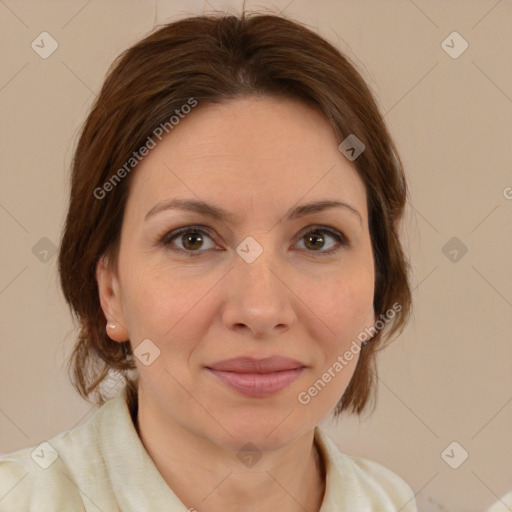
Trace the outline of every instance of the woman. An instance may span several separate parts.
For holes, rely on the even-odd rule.
[[[360,412],[370,403],[375,384],[375,352],[406,325],[411,303],[407,263],[397,234],[408,191],[400,160],[368,87],[353,66],[336,48],[302,25],[279,16],[243,14],[239,17],[192,17],[163,26],[122,54],[110,71],[82,131],[73,161],[70,204],[58,259],[63,294],[80,323],[80,333],[70,362],[75,387],[88,401],[93,394],[100,407],[86,423],[37,446],[0,457],[0,510],[133,511],[380,511],[416,511],[413,491],[400,477],[375,462],[342,454],[318,425],[329,413]],[[106,401],[100,386],[113,371],[123,376],[127,384],[117,396]]]

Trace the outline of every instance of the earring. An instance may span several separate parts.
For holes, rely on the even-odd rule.
[[[107,329],[115,329],[116,327],[116,325],[112,323],[108,323],[107,325]]]

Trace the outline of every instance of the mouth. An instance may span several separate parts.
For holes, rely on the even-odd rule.
[[[240,357],[219,362],[205,367],[209,372],[230,388],[244,396],[261,398],[273,395],[284,389],[297,379],[306,366],[299,361],[279,356],[275,356],[263,359],[256,359],[248,357]]]

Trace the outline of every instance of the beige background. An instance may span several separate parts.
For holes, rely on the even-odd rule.
[[[274,7],[313,28],[353,58],[374,92],[406,166],[411,194],[403,236],[413,264],[414,317],[404,334],[380,356],[379,402],[374,415],[322,422],[344,452],[376,460],[400,474],[415,490],[420,511],[483,511],[512,489],[512,221],[511,123],[512,119],[512,6],[511,0],[451,1],[403,0],[385,1],[274,1],[247,2],[247,8]],[[109,64],[122,51],[149,32],[154,25],[216,8],[238,12],[241,2],[191,1],[45,1],[1,0],[0,22],[3,39],[0,87],[2,157],[1,162],[0,223],[2,242],[0,277],[0,453],[35,445],[90,418],[93,409],[72,390],[64,366],[73,342],[73,323],[57,285],[56,256],[50,249],[58,244],[67,203],[69,166],[77,131],[102,83]],[[30,46],[42,31],[48,31],[60,46],[48,59],[42,59]],[[469,453],[469,459],[453,470],[440,455],[453,440]],[[445,53],[440,43],[455,30],[470,44],[457,59]],[[450,253],[442,247],[454,236],[468,249],[465,255]],[[461,448],[454,449],[452,460],[460,458]]]

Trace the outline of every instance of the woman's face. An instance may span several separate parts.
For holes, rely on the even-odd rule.
[[[294,100],[249,97],[230,101],[222,105],[199,104],[136,166],[123,221],[117,273],[98,265],[101,302],[107,319],[117,324],[124,337],[109,333],[116,341],[130,339],[140,377],[139,397],[163,418],[219,445],[236,449],[249,440],[261,449],[282,446],[311,430],[335,407],[353,375],[359,353],[350,360],[342,357],[365,328],[373,325],[374,265],[368,224],[365,186],[346,158],[340,153],[335,133],[321,114]],[[264,358],[279,355],[299,362],[304,368],[271,375],[243,375],[209,370],[218,362],[237,357]],[[230,214],[222,220],[196,211],[164,207],[171,201],[201,201]],[[298,206],[317,201],[341,201],[351,207],[332,207],[289,216]],[[323,380],[316,393],[307,393],[317,380]],[[173,231],[190,226],[190,232],[173,236]],[[278,380],[289,384],[279,390]],[[330,370],[331,378],[321,377]]]

